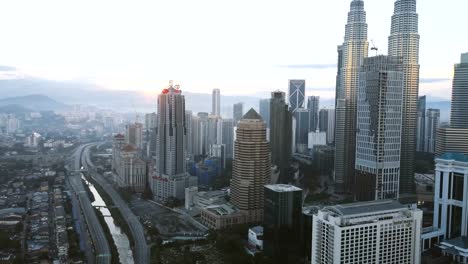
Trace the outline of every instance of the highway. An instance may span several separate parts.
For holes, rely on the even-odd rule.
[[[85,190],[82,179],[82,173],[80,172],[83,150],[90,144],[79,146],[73,155],[71,172],[68,177],[69,183],[77,197],[86,221],[87,227],[93,243],[95,251],[95,263],[102,264],[110,264],[111,258],[110,248],[103,229],[98,219],[94,209]]]
[[[112,200],[114,204],[118,209],[128,224],[131,234],[126,234],[132,236],[135,243],[134,256],[134,262],[140,264],[148,264],[150,261],[150,249],[147,245],[143,227],[141,223],[128,206],[127,204],[120,196],[110,183],[101,175],[96,172],[95,167],[90,158],[90,147],[99,145],[97,143],[93,144],[85,145],[82,157],[82,165],[89,171],[90,175],[98,185],[100,185]]]

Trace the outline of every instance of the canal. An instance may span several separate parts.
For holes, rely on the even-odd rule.
[[[120,263],[125,264],[129,263],[134,264],[133,253],[131,249],[129,240],[127,236],[115,222],[108,209],[106,204],[92,183],[89,182],[82,176],[83,181],[87,184],[95,199],[92,203],[93,206],[100,211],[103,216],[112,236],[113,241],[116,246],[119,256]]]

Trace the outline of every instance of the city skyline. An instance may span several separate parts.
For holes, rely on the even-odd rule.
[[[178,22],[162,23],[177,10],[177,16],[200,17],[199,13],[176,9],[171,3],[161,4],[143,4],[129,7],[126,3],[113,6],[112,12],[107,12],[108,22],[99,21],[102,8],[108,8],[105,3],[93,4],[93,11],[89,11],[90,2],[69,5],[59,4],[53,1],[42,1],[32,8],[35,12],[24,11],[22,3],[2,3],[0,21],[5,20],[3,24],[15,24],[15,28],[5,27],[4,38],[15,40],[3,44],[1,64],[18,68],[22,73],[56,80],[78,80],[94,83],[110,89],[140,90],[155,93],[171,78],[176,78],[188,91],[208,93],[215,87],[222,89],[224,94],[252,94],[285,88],[287,79],[301,78],[307,81],[306,95],[316,95],[326,98],[333,98],[336,66],[336,45],[342,42],[343,27],[349,1],[334,3],[322,3],[319,8],[309,8],[314,4],[301,1],[285,4],[269,3],[273,12],[265,14],[265,21],[271,22],[271,27],[266,27],[261,39],[256,34],[259,24],[254,19],[257,12],[266,4],[261,1],[252,5],[250,11],[243,10],[246,3],[241,1],[230,7],[245,13],[245,19],[239,26],[243,29],[232,33],[234,19],[223,6],[204,1],[193,8],[206,5],[219,12],[203,11],[211,13],[205,17],[195,21],[194,26],[201,28],[190,33],[192,27]],[[465,52],[463,45],[468,37],[458,33],[454,25],[461,23],[463,6],[468,6],[463,0],[457,0],[449,5],[439,5],[436,0],[417,2],[421,21],[420,34],[424,36],[421,40],[421,94],[448,99],[454,64],[458,61],[459,53]],[[387,38],[394,1],[366,2],[369,28],[369,41],[373,39],[381,54],[386,54]],[[83,11],[90,19],[78,26],[74,9]],[[220,47],[234,50],[232,57],[220,59],[217,52]],[[242,41],[246,38],[255,40],[251,47],[236,41],[231,43],[229,34],[233,34]],[[180,50],[186,46],[177,42],[178,38],[199,40],[185,51]],[[291,43],[281,36],[287,32],[291,35],[300,35],[304,41]],[[141,13],[141,17],[132,21],[120,20],[132,11]],[[215,46],[214,50],[203,53],[203,58],[191,52],[197,48],[209,49]],[[151,16],[152,10],[160,5],[168,8],[157,8],[169,12]],[[26,46],[20,43],[30,43],[39,33],[42,39],[33,46]],[[275,52],[276,56],[268,58],[270,49],[276,49],[281,46],[284,52]],[[207,23],[218,17],[221,25],[211,27]],[[451,15],[435,21],[429,19],[446,13]],[[174,39],[169,46],[159,41],[163,38]],[[313,25],[323,21],[329,25],[325,29]],[[36,21],[33,26],[23,17],[28,16]],[[144,31],[149,28],[153,28],[155,34],[147,35]],[[89,38],[98,40],[89,43],[79,40]],[[451,43],[451,49],[442,48],[447,41]],[[272,30],[278,23],[285,24],[277,28],[278,32]],[[317,34],[323,41],[319,43],[314,41]],[[12,78],[7,73],[3,72],[2,78]],[[168,28],[160,29],[159,24],[165,24]],[[60,19],[62,25],[51,24]],[[164,51],[165,55],[153,60],[158,55]],[[42,16],[47,13],[54,11],[50,16]],[[275,20],[280,14],[284,19]],[[105,38],[99,35],[106,31]],[[40,13],[41,19],[34,19]],[[132,41],[133,37],[139,41]]]

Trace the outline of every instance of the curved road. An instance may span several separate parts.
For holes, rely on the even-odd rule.
[[[94,165],[91,161],[90,156],[90,149],[92,146],[96,146],[100,143],[85,145],[83,152],[82,159],[82,164],[89,172],[94,181],[101,186],[103,190],[107,193],[126,221],[129,227],[132,236],[135,243],[135,253],[134,262],[140,264],[148,264],[150,260],[150,251],[148,245],[147,245],[143,227],[141,223],[128,206],[126,202],[124,201],[113,187],[108,181],[95,171]]]
[[[110,264],[111,258],[110,248],[103,229],[96,215],[95,211],[87,194],[83,185],[83,182],[81,178],[82,174],[81,172],[77,172],[80,168],[80,164],[81,158],[83,151],[88,145],[83,145],[78,148],[73,155],[75,172],[72,173],[68,178],[70,184],[73,190],[77,195],[82,210],[84,214],[88,229],[95,248],[95,263],[102,264]]]

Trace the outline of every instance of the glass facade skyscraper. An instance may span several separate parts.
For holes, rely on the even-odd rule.
[[[357,91],[359,84],[359,72],[363,59],[368,55],[368,49],[366,15],[364,8],[364,1],[360,0],[352,0],[345,31],[345,36],[343,45],[338,50],[340,59],[338,64],[342,66],[338,71],[336,95],[336,119],[335,142],[336,146],[335,159],[335,188],[337,192],[346,192],[350,190],[354,180],[356,140]]]
[[[365,58],[360,74],[360,84],[358,94],[357,132],[356,137],[356,170],[355,199],[363,201],[370,200],[397,199],[399,191],[400,159],[403,85],[403,75],[401,59],[397,57],[381,56]]]
[[[305,96],[305,80],[289,80],[289,95],[288,93],[289,99],[289,103],[290,111],[293,113],[297,111],[297,109],[301,108],[304,106]]]
[[[414,178],[414,164],[416,147],[417,117],[417,108],[419,88],[419,43],[420,37],[418,33],[418,15],[416,11],[416,0],[397,0],[394,5],[394,13],[391,19],[391,33],[389,37],[388,50],[390,56],[397,56],[403,59],[404,82],[403,105],[401,158],[400,193],[414,193],[415,189]]]

